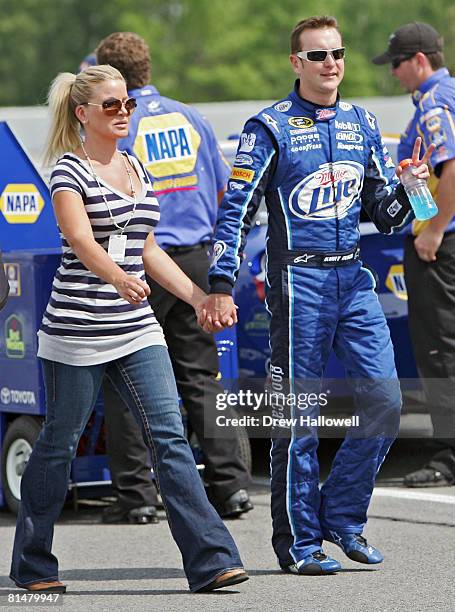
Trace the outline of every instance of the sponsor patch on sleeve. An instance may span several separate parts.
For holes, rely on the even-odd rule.
[[[245,184],[243,183],[239,183],[235,181],[229,181],[228,184],[228,188],[232,190],[243,190],[245,186]]]
[[[430,142],[431,142],[437,147],[441,146],[447,139],[446,135],[443,129],[440,130],[431,132],[430,135]]]
[[[387,209],[387,213],[388,213],[390,217],[394,218],[402,208],[402,205],[396,200],[394,200],[389,206]]]
[[[254,170],[247,169],[245,168],[233,167],[231,173],[230,178],[235,179],[242,180],[246,182],[252,182],[255,174]]]
[[[437,116],[433,116],[426,120],[426,129],[430,132],[432,132],[440,130],[441,126],[441,118]]]
[[[241,134],[240,139],[240,143],[239,152],[245,152],[247,153],[252,151],[254,147],[256,140],[256,134],[252,133],[245,133],[245,132]]]
[[[216,263],[225,252],[227,248],[227,247],[226,243],[222,241],[217,241],[213,246],[213,248],[212,265]]]
[[[250,155],[246,154],[239,153],[235,158],[234,163],[234,165],[239,166],[248,165],[252,165],[253,163],[253,159]]]
[[[431,109],[422,115],[419,120],[419,124],[425,122],[431,118],[440,114],[444,111],[441,107],[437,107]]]

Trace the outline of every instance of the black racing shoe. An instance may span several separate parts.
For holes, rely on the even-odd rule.
[[[404,481],[404,486],[416,488],[451,486],[455,484],[455,451],[451,448],[444,448],[436,453],[429,462],[420,469],[405,476]]]
[[[240,489],[232,495],[220,505],[216,508],[221,518],[234,518],[239,516],[244,513],[248,512],[254,508],[247,491],[243,489]]]
[[[405,476],[403,482],[406,487],[412,488],[443,487],[450,486],[455,484],[455,478],[450,478],[445,474],[435,468],[428,465]]]
[[[157,511],[155,506],[146,506],[130,509],[126,509],[118,504],[112,504],[103,511],[102,518],[103,523],[110,524],[120,523],[141,524],[154,524],[158,523]]]

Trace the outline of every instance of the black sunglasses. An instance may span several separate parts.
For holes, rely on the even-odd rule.
[[[409,55],[411,56],[405,56],[397,58],[392,59],[391,64],[391,65],[394,70],[398,68],[401,64],[402,62],[407,61],[413,57],[415,56],[413,55]]]
[[[311,62],[324,62],[328,54],[331,54],[334,60],[342,60],[345,56],[345,47],[339,47],[341,48],[329,49],[321,49],[305,51],[300,51],[296,53],[297,57],[304,59]]]
[[[113,116],[117,114],[122,108],[124,106],[127,113],[129,115],[133,112],[137,106],[136,98],[130,98],[123,102],[122,100],[115,98],[111,98],[104,101],[100,104],[88,102],[84,103],[85,104],[95,106],[100,106],[105,114],[109,116]]]

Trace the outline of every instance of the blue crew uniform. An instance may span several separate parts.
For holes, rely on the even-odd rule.
[[[131,117],[128,137],[121,140],[118,146],[139,158],[150,176],[153,190],[160,202],[160,220],[154,231],[156,241],[196,285],[208,291],[207,275],[210,263],[209,247],[211,243],[218,209],[218,192],[224,189],[231,169],[221,153],[214,133],[208,122],[192,107],[161,95],[152,84],[129,91],[129,95],[137,99],[137,109]],[[158,321],[163,329],[171,358],[178,389],[192,429],[197,437],[204,455],[207,490],[212,502],[223,516],[233,516],[250,510],[252,505],[246,492],[250,479],[247,468],[241,456],[238,437],[226,438],[211,436],[206,426],[205,411],[214,411],[217,395],[223,391],[218,379],[219,363],[216,344],[213,335],[205,333],[198,324],[193,307],[170,293],[151,278],[146,277],[152,292],[148,299]],[[146,486],[137,466],[149,462],[144,457],[146,450],[138,439],[126,458],[123,453],[117,460],[116,481],[127,483],[120,491],[126,498],[124,504],[132,505],[133,481],[136,499],[139,495],[153,506],[150,485]],[[109,409],[109,437],[112,449],[124,449],[127,432],[132,439],[134,432],[127,422],[128,415],[111,401]],[[230,407],[229,414],[235,415]]]
[[[375,117],[363,109],[338,100],[333,107],[320,107],[298,96],[299,81],[287,98],[264,110],[246,123],[224,199],[218,217],[210,279],[211,293],[230,293],[236,279],[246,236],[263,195],[268,209],[267,261],[267,306],[271,314],[270,330],[272,390],[274,381],[289,381],[287,388],[291,393],[318,385],[332,348],[344,364],[353,389],[361,426],[360,431],[349,431],[336,456],[329,477],[320,491],[316,433],[311,428],[293,427],[287,432],[274,430],[271,450],[273,545],[282,568],[297,564],[321,548],[322,540],[362,533],[376,475],[397,432],[401,400],[389,331],[376,294],[374,276],[363,266],[359,253],[359,213],[362,205],[379,230],[387,234],[404,226],[412,216],[407,196],[395,176],[393,163],[381,140]],[[292,407],[292,415],[298,415],[298,407]],[[280,416],[278,407],[274,407],[274,414]]]
[[[230,168],[222,154],[212,129],[206,120],[193,108],[180,102],[160,95],[155,87],[149,85],[138,89],[129,90],[129,95],[137,99],[137,108],[130,119],[129,136],[119,141],[119,148],[124,149],[141,160],[152,179],[152,187],[160,202],[160,221],[154,233],[156,240],[162,248],[190,246],[211,242],[218,209],[217,193],[225,187]]]
[[[425,151],[433,143],[435,147],[430,159],[432,173],[429,183],[430,189],[437,202],[437,186],[443,163],[455,157],[455,78],[451,77],[447,68],[440,68],[431,75],[411,96],[416,109],[413,117],[400,139],[398,150],[399,159],[411,158],[415,139],[420,136]],[[414,221],[407,231],[416,235],[426,226],[427,222]],[[446,233],[455,232],[455,218],[453,218],[446,229]]]
[[[445,228],[443,240],[436,254],[436,261],[429,263],[420,259],[414,246],[414,237],[424,230],[428,222],[414,221],[406,239],[404,260],[408,302],[409,323],[416,361],[422,380],[432,421],[434,440],[440,448],[424,468],[407,476],[404,483],[408,486],[417,486],[440,483],[455,483],[455,370],[454,366],[455,340],[455,256],[455,216]],[[455,158],[455,78],[451,77],[447,68],[440,68],[421,84],[412,96],[415,107],[415,113],[401,138],[398,150],[400,158],[411,157],[413,142],[417,136],[421,137],[425,150],[433,143],[435,148],[430,157],[431,173],[429,186],[437,204],[439,181],[444,165]],[[434,476],[428,476],[430,470]]]

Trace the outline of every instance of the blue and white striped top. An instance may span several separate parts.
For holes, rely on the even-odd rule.
[[[132,305],[118,295],[114,287],[92,273],[77,257],[62,235],[62,260],[54,278],[51,295],[38,333],[39,341],[38,357],[76,366],[94,365],[111,361],[152,345],[166,345],[163,333],[147,300],[143,300],[139,305]],[[109,235],[121,233],[113,224],[97,183],[92,175],[88,164],[73,154],[67,153],[58,160],[51,176],[50,185],[52,198],[58,191],[73,191],[81,196],[92,227],[95,240],[107,251]],[[124,262],[118,264],[124,271],[145,280],[145,275],[142,258],[144,242],[159,220],[159,206],[151,188],[149,177],[136,157],[128,156],[141,179],[142,191],[137,196],[136,210],[125,231],[127,242]],[[99,177],[99,182],[116,223],[123,226],[130,216],[134,205],[134,199],[112,187]]]

